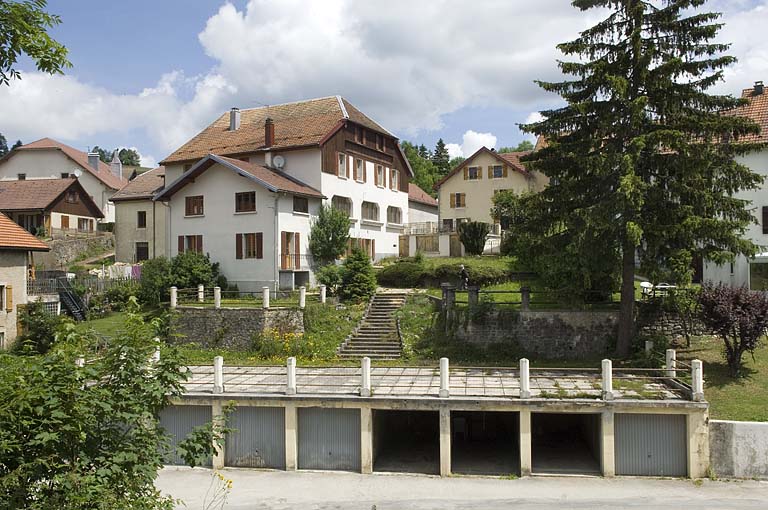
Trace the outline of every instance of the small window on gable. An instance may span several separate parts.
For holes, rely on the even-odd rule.
[[[68,190],[65,196],[65,201],[68,203],[77,203],[78,201],[78,195],[76,191],[72,189]]]
[[[235,213],[248,212],[252,212],[256,211],[256,207],[255,191],[235,193]]]
[[[494,165],[492,168],[492,177],[496,179],[505,177],[504,176],[504,170],[503,165]]]
[[[337,162],[337,175],[343,178],[347,178],[347,158],[346,154],[342,153],[338,153]]]
[[[473,166],[468,168],[468,179],[471,180],[478,180],[480,171],[479,167]]]
[[[201,194],[200,196],[189,196],[185,198],[185,216],[202,216],[204,213],[204,198]]]
[[[293,196],[293,212],[305,213],[309,213],[308,206],[308,199],[305,197]]]

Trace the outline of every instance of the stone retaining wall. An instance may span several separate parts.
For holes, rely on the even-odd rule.
[[[114,248],[114,237],[110,232],[105,234],[84,238],[77,238],[55,239],[46,242],[50,248],[50,252],[35,254],[35,262],[44,268],[50,270],[65,269],[85,253],[92,252],[108,252]]]
[[[768,479],[768,422],[749,422],[709,420],[710,456],[711,466],[715,475],[720,477]]]
[[[266,310],[257,308],[226,308],[216,309],[209,307],[182,306],[177,308],[173,316],[173,326],[176,332],[183,336],[176,341],[184,343],[196,343],[207,348],[222,347],[240,350],[252,349],[254,338],[266,330],[274,329],[287,332],[304,333],[304,316],[302,310],[274,308]]]
[[[483,314],[474,313],[464,310],[454,318],[452,331],[455,339],[484,347],[507,345],[507,349],[513,349],[524,355],[545,359],[593,359],[605,355],[610,349],[617,334],[618,312],[614,311],[532,311],[490,310]]]

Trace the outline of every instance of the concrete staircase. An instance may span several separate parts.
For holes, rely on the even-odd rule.
[[[394,314],[405,302],[407,294],[403,292],[377,292],[372,299],[363,317],[353,333],[343,342],[338,351],[340,359],[359,359],[366,356],[374,360],[387,360],[401,358],[401,344],[397,328],[397,323]]]

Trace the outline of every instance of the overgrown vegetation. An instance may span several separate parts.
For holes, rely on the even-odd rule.
[[[20,306],[19,321],[23,332],[18,336],[13,346],[13,352],[20,354],[46,354],[54,344],[57,332],[68,320],[65,316],[57,315],[48,312],[41,301],[28,302],[22,309]]]
[[[143,305],[156,306],[169,300],[170,287],[175,286],[180,289],[189,288],[195,288],[201,284],[207,287],[219,286],[223,289],[227,289],[227,279],[219,272],[219,263],[212,263],[208,255],[190,251],[186,251],[170,259],[159,257],[146,261],[143,265],[138,296]]]
[[[509,281],[514,275],[517,267],[515,258],[488,256],[490,257],[435,258],[423,257],[419,260],[415,257],[411,259],[400,259],[393,263],[386,265],[378,272],[377,277],[379,284],[386,287],[413,288],[438,287],[442,283],[458,284],[461,264],[465,266],[469,274],[470,284],[474,285],[487,286]]]

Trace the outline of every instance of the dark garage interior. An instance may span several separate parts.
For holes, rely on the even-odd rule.
[[[439,474],[439,413],[435,411],[409,411],[373,410],[373,467],[375,471]]]
[[[532,472],[540,474],[601,474],[601,435],[599,414],[532,413]]]
[[[451,416],[451,472],[461,474],[494,475],[520,475],[519,437],[519,412],[480,412],[452,411]]]

